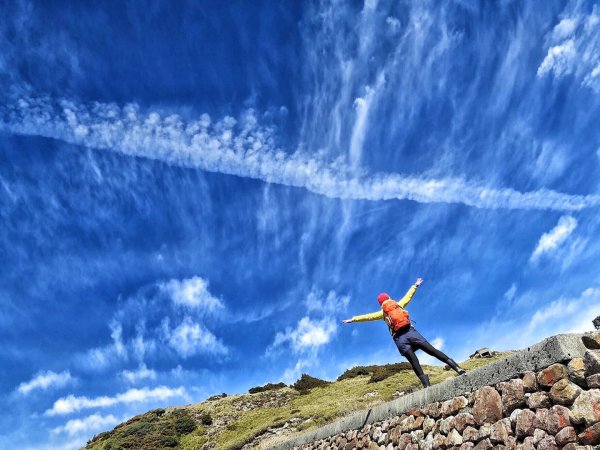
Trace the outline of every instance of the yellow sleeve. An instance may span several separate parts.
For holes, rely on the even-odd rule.
[[[417,286],[416,285],[412,285],[403,298],[396,303],[398,303],[400,307],[405,308],[405,307],[411,300],[416,292],[417,288]]]
[[[379,320],[383,320],[383,312],[384,311],[380,310],[379,311],[372,313],[363,315],[355,316],[352,317],[352,321],[355,322],[361,322]]]

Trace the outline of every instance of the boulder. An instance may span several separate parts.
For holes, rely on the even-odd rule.
[[[474,446],[475,444],[471,442],[464,442],[459,448],[459,450],[471,450]]]
[[[567,366],[568,372],[568,376],[569,380],[579,385],[580,386],[585,387],[585,369],[584,362],[583,358],[577,358],[579,357],[571,359]]]
[[[463,412],[456,415],[451,423],[452,428],[456,429],[460,434],[464,431],[467,426],[472,426],[477,425],[472,414]]]
[[[539,450],[559,450],[555,440],[554,436],[547,436],[544,438],[538,443],[537,448]]]
[[[475,391],[474,396],[473,416],[477,424],[494,423],[502,418],[503,406],[502,400],[500,395],[493,387],[486,386]]]
[[[446,438],[443,434],[439,433],[438,433],[434,435],[432,446],[433,449],[437,449],[442,448],[445,446]]]
[[[491,432],[490,439],[492,443],[505,443],[508,441],[508,437],[512,434],[510,420],[506,418],[495,422],[492,426]]]
[[[537,382],[541,385],[547,387],[551,387],[555,383],[561,379],[568,377],[568,371],[566,367],[562,364],[556,363],[540,371],[537,375]]]
[[[469,426],[467,426],[464,430],[462,434],[463,434],[463,439],[466,441],[474,442],[478,440],[479,438],[479,432],[476,428]]]
[[[600,388],[600,374],[595,374],[586,378],[586,383],[588,388],[592,389],[596,388]]]
[[[525,436],[532,436],[534,432],[535,428],[535,424],[536,414],[529,409],[524,410],[518,415],[515,427],[515,431],[518,438],[521,438]]]
[[[559,446],[563,446],[569,443],[577,442],[577,433],[573,427],[565,427],[556,434],[555,438],[556,442]]]
[[[581,443],[588,445],[593,445],[600,444],[600,422],[599,422],[587,428],[579,435],[579,439]]]
[[[525,405],[525,397],[524,384],[521,379],[513,379],[507,382],[502,382],[498,384],[498,389],[501,393],[501,397],[503,405],[503,411],[505,415],[509,415],[515,409]]]
[[[543,429],[536,428],[534,431],[533,438],[533,442],[536,447],[540,441],[548,435],[546,431],[542,430]]]
[[[460,446],[463,442],[463,439],[461,435],[458,431],[453,429],[454,430],[451,430],[446,439],[445,443],[446,447]]]
[[[411,437],[412,443],[419,443],[424,441],[425,435],[423,431],[421,430],[415,430],[410,433]]]
[[[441,414],[445,417],[456,414],[460,410],[468,405],[468,401],[466,397],[460,396],[449,400],[442,403],[441,408]]]
[[[410,434],[409,433],[405,433],[400,436],[398,440],[397,445],[399,449],[405,449],[408,445],[412,443],[412,438]]]
[[[600,389],[592,389],[588,391],[583,391],[575,401],[571,407],[570,413],[570,417],[573,422],[577,424],[585,423],[588,427],[600,421]]]
[[[588,377],[592,375],[600,373],[600,350],[587,350],[584,355],[584,358],[585,376]]]
[[[525,372],[522,379],[525,392],[533,392],[537,390],[538,386],[535,373],[530,371],[531,372]],[[582,359],[582,363],[583,365],[583,361]]]
[[[570,410],[564,406],[556,405],[549,409],[540,408],[536,412],[534,423],[535,428],[541,429],[553,435],[563,428],[571,425],[569,417]]]
[[[582,390],[579,386],[565,378],[560,380],[553,384],[549,394],[551,399],[555,404],[566,405],[571,405],[580,394],[581,394]]]
[[[475,450],[488,450],[492,449],[493,446],[490,440],[489,439],[485,439],[481,441],[472,449]]]
[[[535,392],[530,395],[527,399],[527,405],[530,409],[549,408],[551,405],[550,397],[546,392],[541,391]]]
[[[435,423],[435,420],[429,417],[426,417],[423,422],[422,427],[423,430],[426,434],[432,431],[434,427]]]
[[[535,447],[533,443],[533,437],[529,436],[530,437],[526,437],[520,447],[518,446],[516,447],[520,450],[535,450]]]

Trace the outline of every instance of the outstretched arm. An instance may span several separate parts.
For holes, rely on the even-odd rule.
[[[398,302],[399,306],[403,308],[410,302],[416,292],[417,288],[422,284],[423,280],[420,276],[407,292],[404,297],[400,300]]]
[[[383,313],[380,309],[379,311],[372,313],[363,315],[355,316],[354,316],[350,319],[342,320],[342,323],[346,323],[361,322],[379,320],[383,320]]]

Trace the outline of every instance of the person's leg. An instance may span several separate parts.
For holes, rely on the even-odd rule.
[[[430,385],[428,376],[424,374],[423,370],[417,357],[413,350],[411,349],[405,351],[404,355],[411,365],[415,373],[418,377],[422,383],[424,387],[429,387]]]
[[[424,339],[416,344],[417,347],[432,356],[447,364],[451,368],[460,374],[464,374],[465,372],[454,360],[449,357],[444,353],[432,346],[427,340]]]

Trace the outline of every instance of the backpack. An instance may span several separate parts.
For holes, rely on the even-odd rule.
[[[393,333],[406,326],[410,326],[410,320],[408,312],[404,309],[399,306],[398,303],[390,299],[383,302],[381,306],[383,311],[384,319],[386,323],[392,332]]]

